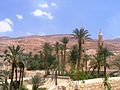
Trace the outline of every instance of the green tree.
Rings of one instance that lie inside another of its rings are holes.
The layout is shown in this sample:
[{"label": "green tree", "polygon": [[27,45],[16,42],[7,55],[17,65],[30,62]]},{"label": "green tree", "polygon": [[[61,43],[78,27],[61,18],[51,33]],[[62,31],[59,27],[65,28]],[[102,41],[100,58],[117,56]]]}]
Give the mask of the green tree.
[{"label": "green tree", "polygon": [[71,66],[74,70],[76,65],[78,58],[78,54],[79,56],[78,51],[78,46],[77,45],[73,45],[71,48],[70,53],[70,60]]},{"label": "green tree", "polygon": [[101,46],[98,46],[98,50],[96,55],[94,55],[94,57],[97,62],[97,74],[99,78],[100,75],[100,71],[101,65],[102,67],[104,62],[103,51],[103,46],[99,45]]},{"label": "green tree", "polygon": [[20,54],[23,50],[19,45],[15,46],[14,45],[11,47],[9,46],[7,50],[4,51],[4,55],[1,56],[5,59],[3,60],[6,60],[12,64],[12,69],[11,76],[10,89],[11,90],[12,90],[13,84],[14,71],[15,69],[15,77],[17,82],[17,63],[19,62],[18,59],[18,58]]},{"label": "green tree", "polygon": [[4,70],[0,75],[0,82],[3,89],[4,90],[8,90],[9,88],[8,78],[10,73],[10,71]]},{"label": "green tree", "polygon": [[23,80],[24,74],[24,66],[25,66],[23,62],[19,62],[18,65],[19,69],[20,67],[20,73],[19,78],[20,88],[23,84]]},{"label": "green tree", "polygon": [[44,78],[40,77],[36,75],[34,76],[33,76],[31,80],[32,84],[32,90],[37,90],[40,85],[44,82]]},{"label": "green tree", "polygon": [[59,67],[58,69],[58,73],[60,76],[60,60],[59,55],[60,47],[60,43],[58,42],[56,42],[54,46],[56,57],[56,61],[57,59]]},{"label": "green tree", "polygon": [[90,64],[89,72],[92,67],[92,69],[91,75],[95,76],[94,75],[94,72],[97,67],[97,61],[93,56],[90,60],[89,66]]},{"label": "green tree", "polygon": [[83,63],[85,63],[85,70],[87,75],[88,67],[87,64],[88,66],[88,62],[91,58],[92,59],[90,55],[86,54],[84,54],[83,59]]},{"label": "green tree", "polygon": [[61,41],[63,44],[64,48],[64,52],[63,56],[64,54],[63,58],[64,56],[63,61],[63,68],[62,66],[63,70],[65,68],[66,56],[67,43],[69,42],[69,38],[67,37],[63,37]]},{"label": "green tree", "polygon": [[81,66],[80,67],[81,63],[82,55],[83,49],[82,45],[84,44],[84,40],[86,39],[90,39],[89,35],[90,37],[90,34],[88,34],[88,30],[85,30],[83,27],[79,29],[75,28],[77,29],[73,30],[73,36],[78,40],[79,50],[79,56],[77,64],[77,68],[78,70]]},{"label": "green tree", "polygon": [[42,45],[43,50],[42,53],[43,51],[44,60],[45,60],[44,64],[46,69],[45,74],[46,75],[50,74],[49,73],[49,66],[48,59],[51,58],[52,53],[53,49],[52,45],[50,45],[50,44],[46,42],[47,43],[44,43],[43,47]]},{"label": "green tree", "polygon": [[63,67],[64,55],[63,56],[64,47],[61,43],[60,46],[60,69],[62,72],[63,75],[64,68]]},{"label": "green tree", "polygon": [[120,56],[116,56],[113,62],[112,61],[112,65],[116,66],[118,69],[119,72],[120,70]]},{"label": "green tree", "polygon": [[111,56],[112,55],[114,54],[111,52],[105,47],[106,48],[103,48],[102,52],[104,59],[104,77],[108,77],[106,75],[106,68],[108,65],[106,61],[107,61],[107,57]]}]

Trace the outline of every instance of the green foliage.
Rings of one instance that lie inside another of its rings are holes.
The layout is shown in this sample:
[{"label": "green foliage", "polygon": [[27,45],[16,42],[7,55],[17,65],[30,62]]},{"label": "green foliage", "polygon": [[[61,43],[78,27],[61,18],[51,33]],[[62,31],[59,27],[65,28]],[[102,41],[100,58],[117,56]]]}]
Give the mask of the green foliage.
[{"label": "green foliage", "polygon": [[66,45],[69,41],[69,38],[67,37],[63,37],[61,41],[62,43]]},{"label": "green foliage", "polygon": [[104,90],[111,90],[111,86],[109,82],[109,77],[107,76],[103,78],[105,79],[103,81],[104,85]]},{"label": "green foliage", "polygon": [[19,90],[28,90],[28,89],[25,85],[21,85],[23,86],[20,86]]},{"label": "green foliage", "polygon": [[48,90],[45,88],[39,88],[36,90]]},{"label": "green foliage", "polygon": [[38,70],[39,68],[39,62],[36,60],[37,61],[33,60],[29,63],[29,65],[28,69],[31,70]]},{"label": "green foliage", "polygon": [[70,58],[70,63],[74,65],[77,63],[78,55],[79,55],[78,51],[78,47],[79,46],[75,45],[71,47],[70,56],[69,54]]},{"label": "green foliage", "polygon": [[97,78],[97,73],[91,74],[91,72],[87,72],[87,78],[90,79]]},{"label": "green foliage", "polygon": [[120,69],[120,56],[116,56],[114,62],[113,60],[112,65],[117,67],[119,71]]},{"label": "green foliage", "polygon": [[3,90],[8,90],[9,89],[9,85],[7,81],[6,80],[6,75],[2,74],[0,76],[0,86],[1,86]]},{"label": "green foliage", "polygon": [[73,35],[77,40],[78,38],[78,41],[85,39],[90,39],[90,34],[87,33],[89,33],[87,29],[86,31],[82,26],[79,30],[77,27],[74,31],[73,29]]},{"label": "green foliage", "polygon": [[32,84],[32,90],[37,90],[40,85],[44,82],[44,78],[40,77],[36,75],[34,76],[33,76],[31,80]]},{"label": "green foliage", "polygon": [[72,69],[69,73],[70,78],[74,80],[83,80],[88,79],[88,78],[85,72],[84,71],[76,70],[78,71],[73,70]]},{"label": "green foliage", "polygon": [[79,50],[78,53],[79,51],[79,55],[77,65],[77,69],[78,69],[82,68],[83,69],[82,65],[81,62],[81,58],[82,60],[81,56],[82,58],[83,48],[83,44],[84,44],[86,39],[90,39],[90,34],[88,34],[88,30],[85,30],[83,27],[79,29],[77,27],[74,31],[73,29],[73,36],[77,39],[79,46],[78,44],[79,48],[78,46]]}]

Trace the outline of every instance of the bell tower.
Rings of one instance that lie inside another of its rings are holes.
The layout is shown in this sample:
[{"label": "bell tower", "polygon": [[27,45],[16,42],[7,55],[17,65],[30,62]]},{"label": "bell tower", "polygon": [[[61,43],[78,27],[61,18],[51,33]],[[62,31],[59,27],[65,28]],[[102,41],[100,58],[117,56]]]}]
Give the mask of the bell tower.
[{"label": "bell tower", "polygon": [[103,33],[101,32],[99,32],[98,39],[98,46],[103,46]]}]

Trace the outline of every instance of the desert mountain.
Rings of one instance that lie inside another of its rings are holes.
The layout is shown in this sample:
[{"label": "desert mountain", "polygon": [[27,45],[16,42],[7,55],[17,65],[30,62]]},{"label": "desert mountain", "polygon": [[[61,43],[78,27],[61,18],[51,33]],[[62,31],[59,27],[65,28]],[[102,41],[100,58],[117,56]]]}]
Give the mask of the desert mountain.
[{"label": "desert mountain", "polygon": [[[28,36],[15,38],[7,37],[0,37],[0,53],[1,53],[9,46],[15,45],[19,45],[25,49],[25,52],[29,52],[31,51],[35,53],[39,52],[41,50],[42,46],[45,42],[49,42],[49,43],[53,44],[57,41],[59,41],[64,37],[68,37],[69,39],[70,40],[68,44],[68,48],[69,48],[73,45],[77,43],[75,39],[72,35],[68,35],[60,34],[62,35],[58,34],[60,35],[54,35],[38,36]],[[119,39],[105,40],[104,42],[107,47],[112,51],[120,51],[120,39],[118,38]],[[97,47],[97,39],[93,39],[91,40],[87,40],[86,45],[87,49],[96,49]]]}]

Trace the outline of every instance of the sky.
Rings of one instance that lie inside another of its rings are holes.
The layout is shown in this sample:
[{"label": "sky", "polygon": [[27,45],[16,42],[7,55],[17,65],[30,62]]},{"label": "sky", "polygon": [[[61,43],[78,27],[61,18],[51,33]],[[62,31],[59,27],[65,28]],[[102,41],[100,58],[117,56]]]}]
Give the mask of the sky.
[{"label": "sky", "polygon": [[120,38],[120,0],[1,0],[0,3],[0,36],[6,36],[17,37],[33,35],[39,35],[44,36],[42,35],[62,34],[72,34],[72,33],[75,28],[79,28],[83,27],[87,30],[88,30],[91,35],[92,38],[97,38],[100,31],[103,32],[104,37],[105,39]]}]

